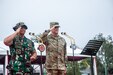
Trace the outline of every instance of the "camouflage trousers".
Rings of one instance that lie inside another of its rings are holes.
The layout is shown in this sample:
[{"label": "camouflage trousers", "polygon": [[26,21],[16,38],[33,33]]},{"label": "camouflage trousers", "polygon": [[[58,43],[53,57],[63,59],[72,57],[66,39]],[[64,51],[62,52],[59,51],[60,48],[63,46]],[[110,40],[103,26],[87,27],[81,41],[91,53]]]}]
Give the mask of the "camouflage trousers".
[{"label": "camouflage trousers", "polygon": [[54,69],[56,70],[52,69],[46,69],[47,71],[47,75],[66,75],[66,71],[64,70],[60,70]]}]

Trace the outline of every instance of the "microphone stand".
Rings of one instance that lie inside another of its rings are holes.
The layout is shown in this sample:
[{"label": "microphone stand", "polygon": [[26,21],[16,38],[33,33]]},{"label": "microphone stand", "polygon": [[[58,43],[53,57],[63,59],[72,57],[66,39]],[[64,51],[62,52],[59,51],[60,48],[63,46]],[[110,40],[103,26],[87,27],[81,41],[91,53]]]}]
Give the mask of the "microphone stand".
[{"label": "microphone stand", "polygon": [[[43,40],[39,37],[34,34],[36,33],[33,33],[29,32],[29,35],[31,35],[35,37],[37,41],[38,40],[40,43],[38,44],[43,43]],[[41,71],[41,75],[43,75],[42,62],[42,51],[40,51],[41,56],[41,60],[40,58],[41,62],[40,67]]]},{"label": "microphone stand", "polygon": [[73,38],[65,33],[64,31],[64,33],[62,32],[61,34],[66,36],[66,37],[70,39],[71,43],[70,48],[72,48],[73,54],[73,75],[75,75],[75,70],[74,57],[74,51],[76,48],[75,42],[74,38]]}]

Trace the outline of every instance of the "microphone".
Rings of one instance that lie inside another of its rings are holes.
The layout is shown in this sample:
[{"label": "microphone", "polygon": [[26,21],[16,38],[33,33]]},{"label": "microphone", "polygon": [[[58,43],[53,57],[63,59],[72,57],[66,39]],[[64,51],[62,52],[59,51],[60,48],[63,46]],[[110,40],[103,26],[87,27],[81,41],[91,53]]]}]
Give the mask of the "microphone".
[{"label": "microphone", "polygon": [[29,32],[29,35],[33,35],[34,37],[35,33],[33,33]]},{"label": "microphone", "polygon": [[66,32],[61,32],[62,35],[66,35]]},{"label": "microphone", "polygon": [[36,39],[38,41],[42,43],[43,43],[43,40],[38,36],[34,34],[36,33],[33,33],[29,32],[29,35],[34,36]]},{"label": "microphone", "polygon": [[76,49],[75,40],[74,38],[73,38],[67,34],[65,33],[67,32],[62,32],[60,33],[70,39],[71,43],[70,49],[71,48],[73,48],[75,50]]}]

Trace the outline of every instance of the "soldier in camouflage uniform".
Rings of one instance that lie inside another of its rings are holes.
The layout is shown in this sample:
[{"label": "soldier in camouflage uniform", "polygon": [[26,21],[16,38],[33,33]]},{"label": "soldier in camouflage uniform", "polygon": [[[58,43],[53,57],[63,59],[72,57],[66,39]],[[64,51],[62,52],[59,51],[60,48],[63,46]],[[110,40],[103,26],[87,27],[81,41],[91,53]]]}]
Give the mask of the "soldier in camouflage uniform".
[{"label": "soldier in camouflage uniform", "polygon": [[11,59],[8,66],[7,67],[8,71],[9,69],[10,75],[32,75],[33,67],[32,69],[31,62],[34,61],[36,59],[37,55],[36,51],[34,47],[34,43],[30,40],[24,36],[24,35],[26,31],[27,27],[23,22],[19,22],[19,24],[18,22],[14,28],[13,26],[13,28],[15,32],[4,39],[4,44],[8,46],[9,46],[10,49]]},{"label": "soldier in camouflage uniform", "polygon": [[[43,41],[46,46],[46,61],[45,66],[47,71],[47,75],[65,75],[66,71],[66,63],[67,57],[66,53],[67,55],[66,50],[66,42],[64,38],[58,35],[59,30],[59,26],[60,27],[58,22],[51,22],[50,25],[50,29],[45,31],[40,37],[41,37]],[[50,34],[48,33],[51,32]]]}]

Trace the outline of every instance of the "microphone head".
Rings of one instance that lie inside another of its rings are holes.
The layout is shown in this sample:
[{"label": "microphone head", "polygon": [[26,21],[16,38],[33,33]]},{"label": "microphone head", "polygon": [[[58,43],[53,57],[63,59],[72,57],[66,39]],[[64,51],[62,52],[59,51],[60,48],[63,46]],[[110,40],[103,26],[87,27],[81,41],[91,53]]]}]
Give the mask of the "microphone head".
[{"label": "microphone head", "polygon": [[63,35],[63,32],[60,33]]},{"label": "microphone head", "polygon": [[64,32],[64,35],[66,35],[66,32]]},{"label": "microphone head", "polygon": [[32,35],[35,35],[35,33],[32,33]]},{"label": "microphone head", "polygon": [[31,35],[31,32],[29,32],[29,35]]},{"label": "microphone head", "polygon": [[29,35],[35,35],[35,33],[33,33],[29,32]]},{"label": "microphone head", "polygon": [[66,35],[66,32],[61,32],[62,35]]}]

